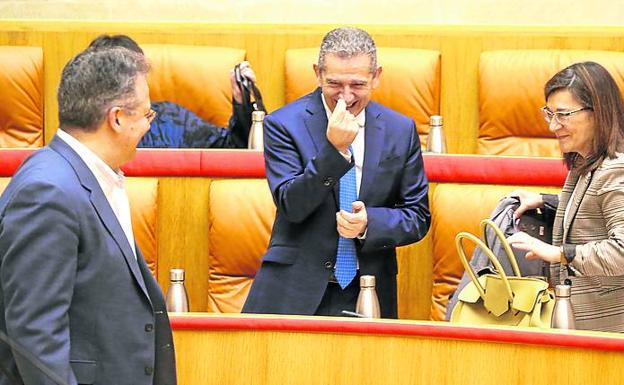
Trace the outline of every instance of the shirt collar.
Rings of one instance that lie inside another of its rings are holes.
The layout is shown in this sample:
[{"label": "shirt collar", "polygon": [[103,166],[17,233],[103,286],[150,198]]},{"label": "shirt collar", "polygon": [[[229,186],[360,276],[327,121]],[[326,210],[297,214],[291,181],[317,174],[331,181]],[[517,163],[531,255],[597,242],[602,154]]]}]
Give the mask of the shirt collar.
[{"label": "shirt collar", "polygon": [[86,146],[70,134],[61,129],[57,130],[57,136],[68,144],[80,157],[86,164],[88,168],[92,171],[100,183],[103,183],[107,185],[113,185],[119,187],[123,187],[124,179],[124,174],[120,169],[116,172],[92,151]]},{"label": "shirt collar", "polygon": [[[367,109],[364,109],[355,117],[356,121],[361,128],[366,126],[365,125],[365,110]],[[324,95],[321,93],[322,102],[328,119],[328,121],[332,113],[329,108],[326,102]]]}]

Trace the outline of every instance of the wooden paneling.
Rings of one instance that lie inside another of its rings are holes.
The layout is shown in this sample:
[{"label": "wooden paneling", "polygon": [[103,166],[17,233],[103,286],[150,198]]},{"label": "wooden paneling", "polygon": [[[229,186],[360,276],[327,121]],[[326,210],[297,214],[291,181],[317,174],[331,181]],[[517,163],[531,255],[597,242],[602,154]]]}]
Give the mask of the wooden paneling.
[{"label": "wooden paneling", "polygon": [[165,294],[169,287],[169,269],[174,268],[184,268],[186,273],[185,285],[187,289],[192,311],[205,311],[207,307],[208,291],[209,256],[209,218],[208,214],[209,192],[211,179],[207,178],[175,177],[177,178],[164,177],[159,179],[158,212],[158,280]]},{"label": "wooden paneling", "polygon": [[[457,384],[474,385],[526,384],[537,385],[585,385],[590,384],[613,385],[621,383],[621,367],[624,363],[624,355],[620,352],[577,347],[551,346],[544,344],[497,342],[493,340],[459,339],[450,338],[437,329],[457,329],[444,323],[403,322],[392,324],[388,321],[370,322],[370,328],[359,333],[349,332],[322,332],[323,318],[319,318],[314,332],[306,328],[281,330],[268,328],[243,330],[229,330],[225,328],[200,330],[174,330],[178,383],[182,385],[198,384],[259,385],[271,384],[296,385],[328,384],[337,385],[422,384],[453,385]],[[374,328],[384,324],[387,331],[395,326],[405,331],[423,327],[430,329],[431,335],[400,335],[389,333],[376,333]],[[535,340],[557,340],[557,331],[533,330],[522,329],[522,333],[535,334]],[[601,333],[574,333],[577,337],[587,339],[589,343]],[[482,327],[481,331],[495,336],[499,329]],[[352,323],[368,321],[338,319],[334,322]],[[603,334],[615,339],[617,335]]]}]

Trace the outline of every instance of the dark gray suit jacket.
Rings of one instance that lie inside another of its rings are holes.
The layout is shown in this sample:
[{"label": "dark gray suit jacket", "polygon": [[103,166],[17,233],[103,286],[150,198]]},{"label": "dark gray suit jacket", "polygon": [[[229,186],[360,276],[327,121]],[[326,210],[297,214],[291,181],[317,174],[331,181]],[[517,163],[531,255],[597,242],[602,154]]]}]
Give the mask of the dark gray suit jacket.
[{"label": "dark gray suit jacket", "polygon": [[[23,163],[0,198],[0,329],[70,384],[141,385],[172,385],[176,383],[174,352],[171,331],[162,293],[138,249],[136,260],[126,238],[96,179],[79,156],[63,141],[56,137],[48,146],[36,152]],[[0,344],[0,364],[10,368],[14,376],[28,385],[53,384],[51,380],[22,357]],[[9,384],[8,379],[0,374],[0,385]]]}]

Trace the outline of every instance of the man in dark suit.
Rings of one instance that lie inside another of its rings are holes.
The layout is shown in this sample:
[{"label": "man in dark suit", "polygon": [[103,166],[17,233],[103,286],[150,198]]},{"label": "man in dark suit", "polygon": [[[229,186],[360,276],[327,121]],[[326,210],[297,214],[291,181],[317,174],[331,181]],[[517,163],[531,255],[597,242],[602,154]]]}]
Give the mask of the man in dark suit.
[{"label": "man in dark suit", "polygon": [[428,183],[424,173],[419,138],[412,120],[370,100],[372,90],[377,87],[382,69],[377,65],[375,44],[367,32],[353,28],[340,28],[327,33],[321,45],[318,63],[314,67],[320,88],[268,116],[265,121],[265,157],[267,177],[277,210],[270,243],[243,309],[244,312],[337,315],[343,310],[353,311],[359,290],[359,275],[375,275],[382,317],[397,318],[396,247],[412,243],[424,238],[430,223],[427,194]]},{"label": "man in dark suit", "polygon": [[[148,68],[143,56],[122,48],[83,51],[64,67],[58,91],[60,129],[49,145],[37,151],[22,164],[0,199],[0,330],[68,384],[171,385],[176,383],[174,352],[171,331],[162,293],[134,241],[123,175],[118,168],[134,156],[137,143],[148,129],[153,118],[146,79]],[[5,375],[0,374],[0,384],[11,384],[10,377],[27,385],[53,384],[52,380],[16,350],[0,344],[0,364],[4,367]]]}]

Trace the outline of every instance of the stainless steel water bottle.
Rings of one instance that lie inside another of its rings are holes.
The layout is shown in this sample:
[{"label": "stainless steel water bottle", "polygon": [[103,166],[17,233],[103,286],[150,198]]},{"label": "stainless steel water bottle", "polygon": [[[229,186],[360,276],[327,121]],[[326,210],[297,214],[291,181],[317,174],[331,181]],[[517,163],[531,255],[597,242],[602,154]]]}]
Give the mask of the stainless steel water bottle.
[{"label": "stainless steel water bottle", "polygon": [[430,116],[430,122],[429,124],[430,128],[427,140],[427,144],[426,149],[427,152],[436,153],[442,154],[447,152],[445,137],[443,129],[443,120],[442,116],[436,115]]},{"label": "stainless steel water bottle", "polygon": [[252,124],[250,130],[248,141],[248,148],[256,150],[263,150],[263,122],[265,115],[265,111],[252,111]]},{"label": "stainless steel water bottle", "polygon": [[552,317],[551,326],[552,328],[563,329],[575,329],[575,319],[572,305],[570,299],[571,289],[571,285],[557,285],[555,288],[555,295],[556,299]]},{"label": "stainless steel water bottle", "polygon": [[166,298],[166,308],[168,312],[189,312],[189,302],[187,292],[184,283],[185,277],[185,273],[184,269],[170,269],[170,286]]},{"label": "stainless steel water bottle", "polygon": [[371,275],[364,275],[360,277],[360,290],[356,305],[356,312],[366,318],[380,318],[380,308],[375,286],[375,276]]}]

